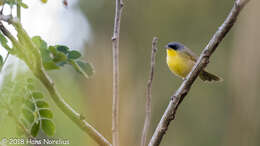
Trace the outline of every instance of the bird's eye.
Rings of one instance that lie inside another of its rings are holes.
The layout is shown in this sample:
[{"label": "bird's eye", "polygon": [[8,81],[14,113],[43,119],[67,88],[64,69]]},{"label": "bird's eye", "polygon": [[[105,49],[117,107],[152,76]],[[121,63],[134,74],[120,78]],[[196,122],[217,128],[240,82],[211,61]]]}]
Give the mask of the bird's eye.
[{"label": "bird's eye", "polygon": [[175,50],[179,49],[178,48],[177,45],[173,44],[174,45],[169,45],[169,47]]}]

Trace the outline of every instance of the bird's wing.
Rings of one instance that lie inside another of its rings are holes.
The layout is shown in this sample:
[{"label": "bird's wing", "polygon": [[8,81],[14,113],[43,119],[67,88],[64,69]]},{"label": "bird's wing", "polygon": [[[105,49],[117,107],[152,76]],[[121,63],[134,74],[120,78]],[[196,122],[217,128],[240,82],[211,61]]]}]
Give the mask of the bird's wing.
[{"label": "bird's wing", "polygon": [[185,48],[180,51],[180,54],[185,55],[187,57],[188,57],[195,62],[197,61],[198,57],[197,55],[188,48],[185,47]]}]

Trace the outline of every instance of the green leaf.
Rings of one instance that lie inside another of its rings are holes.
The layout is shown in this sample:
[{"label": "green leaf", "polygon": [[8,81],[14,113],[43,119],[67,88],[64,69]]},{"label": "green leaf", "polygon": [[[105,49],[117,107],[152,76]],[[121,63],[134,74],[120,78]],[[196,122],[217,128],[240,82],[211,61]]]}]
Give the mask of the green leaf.
[{"label": "green leaf", "polygon": [[0,69],[3,64],[3,58],[0,54]]},{"label": "green leaf", "polygon": [[34,138],[35,137],[38,135],[40,128],[40,121],[36,122],[35,122],[32,127],[31,130],[31,134]]},{"label": "green leaf", "polygon": [[48,103],[42,100],[40,100],[36,102],[37,107],[40,108],[48,108],[49,107]]},{"label": "green leaf", "polygon": [[76,63],[80,66],[83,71],[84,69],[84,71],[88,76],[92,76],[94,74],[94,70],[93,66],[89,63],[84,61],[76,61]]},{"label": "green leaf", "polygon": [[46,49],[42,49],[44,48],[40,49],[41,55],[42,55],[42,59],[43,63],[51,62],[52,60],[51,56],[50,55],[50,51]]},{"label": "green leaf", "polygon": [[27,81],[27,83],[33,83],[33,79],[32,78],[28,78]]},{"label": "green leaf", "polygon": [[43,63],[45,69],[48,70],[59,69],[59,65],[58,67],[55,62],[54,62],[52,57],[51,56],[51,51],[48,49],[47,44],[44,40],[42,40],[40,36],[34,36],[32,39],[32,40],[36,46],[40,49],[41,54]]},{"label": "green leaf", "polygon": [[55,63],[62,62],[66,61],[67,59],[67,57],[64,52],[60,51],[58,51],[56,47],[52,46],[48,46],[50,47],[48,48],[54,57],[53,60]]},{"label": "green leaf", "polygon": [[34,36],[32,39],[33,43],[40,49],[46,49],[47,51],[47,43],[43,40],[42,40],[40,36]]},{"label": "green leaf", "polygon": [[22,2],[21,4],[20,2],[20,6],[26,9],[28,8],[28,5]]},{"label": "green leaf", "polygon": [[35,106],[33,102],[31,100],[27,99],[25,102],[25,106],[29,108],[31,111],[35,111]]},{"label": "green leaf", "polygon": [[73,60],[77,59],[81,57],[81,53],[75,50],[71,51],[70,51],[68,55],[68,58]]},{"label": "green leaf", "polygon": [[0,42],[3,47],[7,50],[10,51],[11,49],[7,43],[8,43],[8,41],[2,33],[0,33]]},{"label": "green leaf", "polygon": [[17,4],[26,9],[27,7],[28,9],[28,5],[22,2],[22,0],[16,0],[17,2]]},{"label": "green leaf", "polygon": [[29,90],[34,90],[35,88],[32,84],[28,84],[27,87]]},{"label": "green leaf", "polygon": [[9,41],[5,38],[4,34],[3,36],[1,32],[0,34],[0,39],[1,43],[3,43],[5,44]]},{"label": "green leaf", "polygon": [[46,62],[44,63],[44,67],[46,70],[50,70],[59,69],[59,66],[53,61],[48,61],[50,62]]},{"label": "green leaf", "polygon": [[36,91],[32,93],[32,97],[35,99],[40,99],[44,98],[43,94],[40,92],[39,92]]},{"label": "green leaf", "polygon": [[16,4],[16,0],[6,0],[5,2],[11,6],[11,7]]},{"label": "green leaf", "polygon": [[24,117],[29,123],[33,123],[34,121],[34,116],[32,111],[28,111],[30,110],[24,108],[23,110],[22,108],[22,112],[24,116]]},{"label": "green leaf", "polygon": [[48,49],[48,51],[49,49],[52,54],[57,54],[58,52],[57,48],[53,46],[49,46]]},{"label": "green leaf", "polygon": [[69,52],[69,48],[66,46],[61,45],[57,45],[56,47],[58,51],[65,53],[63,54],[68,54]]},{"label": "green leaf", "polygon": [[40,50],[42,57],[43,63],[51,61],[52,59],[50,55],[50,52],[47,48],[47,43],[40,38],[39,36],[36,36],[32,38],[32,40],[34,43]]},{"label": "green leaf", "polygon": [[49,136],[53,136],[55,133],[55,128],[56,130],[54,123],[53,124],[52,120],[44,119],[40,122],[42,122],[41,126],[42,124],[42,128],[45,134]]},{"label": "green leaf", "polygon": [[57,63],[58,62],[65,62],[67,59],[67,57],[64,53],[60,53],[60,52],[56,54],[55,53],[53,61]]},{"label": "green leaf", "polygon": [[53,114],[50,110],[46,109],[40,109],[39,112],[41,117],[48,118],[48,119],[52,119],[53,118]]}]

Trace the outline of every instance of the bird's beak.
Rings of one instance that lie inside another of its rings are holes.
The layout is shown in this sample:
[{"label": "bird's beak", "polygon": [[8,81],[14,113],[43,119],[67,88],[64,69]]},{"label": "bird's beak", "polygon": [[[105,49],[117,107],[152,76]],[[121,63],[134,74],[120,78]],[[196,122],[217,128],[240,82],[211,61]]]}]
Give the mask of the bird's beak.
[{"label": "bird's beak", "polygon": [[166,48],[164,49],[169,49],[168,45],[163,46]]}]

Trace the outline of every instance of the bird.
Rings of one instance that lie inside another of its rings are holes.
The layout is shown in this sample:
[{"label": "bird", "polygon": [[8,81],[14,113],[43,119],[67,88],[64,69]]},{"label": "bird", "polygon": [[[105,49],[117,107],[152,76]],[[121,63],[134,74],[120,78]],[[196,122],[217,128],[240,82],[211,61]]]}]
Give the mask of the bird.
[{"label": "bird", "polygon": [[[175,75],[182,78],[183,80],[188,75],[192,68],[195,64],[198,58],[198,56],[188,48],[182,44],[178,42],[170,42],[165,46],[167,55],[166,60],[168,66],[171,72]],[[224,80],[220,77],[205,70],[205,69],[200,72],[199,77],[202,81],[209,82],[220,82]]]}]

